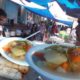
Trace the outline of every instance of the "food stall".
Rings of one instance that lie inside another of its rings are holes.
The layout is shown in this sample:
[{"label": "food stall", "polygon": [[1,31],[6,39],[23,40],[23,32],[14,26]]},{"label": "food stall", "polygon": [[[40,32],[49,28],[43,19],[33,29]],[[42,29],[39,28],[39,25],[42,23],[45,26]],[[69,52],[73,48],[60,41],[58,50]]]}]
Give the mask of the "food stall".
[{"label": "food stall", "polygon": [[[27,74],[26,77],[27,76],[31,67],[34,71],[34,72],[30,77],[35,73],[38,73],[38,75],[36,75],[40,80],[44,79],[45,80],[80,80],[80,74],[78,74],[80,70],[79,65],[80,67],[80,48],[79,46],[75,46],[75,44],[65,43],[64,42],[60,44],[51,44],[39,43],[38,41],[37,45],[35,42],[27,40],[30,36],[31,37],[35,34],[28,36],[27,38],[11,37],[5,38],[7,37],[1,37],[0,44],[0,54],[1,52],[0,61],[0,70],[2,74],[0,74],[0,76],[16,80],[23,80],[24,75]],[[61,5],[65,4],[66,10],[74,12],[75,4],[73,5],[72,3],[74,2],[69,2],[69,0],[67,0],[62,3],[61,4],[60,0],[55,1],[49,0],[44,0],[42,4],[40,0],[28,0],[30,1],[24,0],[10,0],[20,5],[25,7],[25,8],[42,16],[44,16],[51,19],[56,21],[56,20],[70,26],[73,24],[73,20],[71,20],[69,16],[66,16],[71,13],[67,12],[66,14],[61,7],[60,7],[58,3]],[[64,14],[62,16],[59,15],[59,12],[55,11],[59,9],[60,13],[60,14]],[[76,17],[76,12],[73,16],[77,18],[79,17],[77,15]],[[72,4],[71,5],[72,6],[67,6],[68,3]],[[53,9],[56,5],[58,8],[57,8],[53,10]],[[80,4],[77,4],[77,8],[80,8],[78,5]],[[29,78],[28,78],[28,80],[33,80]],[[52,12],[56,12],[57,13],[52,13]],[[40,31],[36,32],[39,33]],[[33,79],[36,80],[37,78]],[[78,3],[77,1],[76,3]],[[42,10],[42,14],[41,12]],[[73,9],[70,9],[71,8]],[[64,15],[64,18],[63,16]]]}]

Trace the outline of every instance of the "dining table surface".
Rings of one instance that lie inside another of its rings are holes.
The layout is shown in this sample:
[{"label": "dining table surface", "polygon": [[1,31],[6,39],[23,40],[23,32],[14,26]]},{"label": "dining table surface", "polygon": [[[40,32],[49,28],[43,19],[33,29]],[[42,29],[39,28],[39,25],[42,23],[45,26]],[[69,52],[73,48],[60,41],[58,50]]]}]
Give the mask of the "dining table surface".
[{"label": "dining table surface", "polygon": [[[23,79],[21,80],[41,80],[43,79],[38,79],[39,75],[39,74],[30,67],[30,69],[28,73],[24,75]],[[15,80],[13,79],[5,78],[5,75],[4,77],[0,76],[0,80]],[[33,78],[33,76],[34,76],[34,77]]]}]

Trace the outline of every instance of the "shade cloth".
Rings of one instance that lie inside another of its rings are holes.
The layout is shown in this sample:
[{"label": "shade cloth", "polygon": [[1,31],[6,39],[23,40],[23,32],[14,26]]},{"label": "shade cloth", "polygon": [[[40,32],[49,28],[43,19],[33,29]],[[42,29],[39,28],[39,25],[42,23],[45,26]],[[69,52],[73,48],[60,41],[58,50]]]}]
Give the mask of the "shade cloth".
[{"label": "shade cloth", "polygon": [[78,0],[10,0],[20,5],[25,7],[27,9],[31,11],[44,17],[46,17],[55,21],[56,21],[69,25],[69,26],[73,24],[73,20],[70,20],[68,16],[68,15],[74,17],[75,18],[79,18],[80,16],[80,1]]}]

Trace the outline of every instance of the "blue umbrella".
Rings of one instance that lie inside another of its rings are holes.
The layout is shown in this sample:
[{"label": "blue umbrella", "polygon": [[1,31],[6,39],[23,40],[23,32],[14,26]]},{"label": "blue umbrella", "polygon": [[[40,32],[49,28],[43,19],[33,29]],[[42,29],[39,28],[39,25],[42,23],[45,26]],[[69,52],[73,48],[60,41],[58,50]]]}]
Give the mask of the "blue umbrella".
[{"label": "blue umbrella", "polygon": [[[79,1],[73,0],[10,0],[16,3],[21,5],[22,6],[23,6],[27,9],[31,11],[44,17],[46,17],[53,20],[66,24],[71,26],[73,23],[73,21],[68,19],[67,16],[67,15],[71,15],[70,16],[78,18],[80,16],[79,12],[80,14],[79,8],[80,10]],[[58,6],[60,9],[61,10],[58,10]],[[55,9],[56,7],[56,11]],[[58,12],[59,11],[61,12]]]},{"label": "blue umbrella", "polygon": [[78,18],[80,17],[80,0],[57,0],[63,9],[64,10],[65,10],[68,15]]},{"label": "blue umbrella", "polygon": [[[66,11],[67,14],[74,17],[79,18],[80,16],[80,0],[56,0],[57,1],[63,10]],[[43,6],[47,7],[47,3],[54,1],[56,1],[54,0],[29,0],[30,2],[34,2],[42,6]]]},{"label": "blue umbrella", "polygon": [[[80,8],[80,1],[78,0],[25,0],[27,1],[36,3],[43,6],[47,7],[47,3],[51,2],[56,1],[60,4],[65,6],[69,8]],[[22,1],[23,0],[21,0],[21,1]]]}]

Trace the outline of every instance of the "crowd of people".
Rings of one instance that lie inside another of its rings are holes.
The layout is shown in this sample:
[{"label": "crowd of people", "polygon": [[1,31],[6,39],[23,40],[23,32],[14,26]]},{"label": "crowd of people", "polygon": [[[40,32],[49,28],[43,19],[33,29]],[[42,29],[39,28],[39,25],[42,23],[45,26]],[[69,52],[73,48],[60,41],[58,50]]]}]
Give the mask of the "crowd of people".
[{"label": "crowd of people", "polygon": [[35,35],[28,39],[32,40],[45,41],[49,40],[50,35],[51,36],[55,36],[59,37],[63,39],[66,39],[64,40],[68,42],[71,41],[69,42],[73,41],[73,44],[75,42],[79,43],[80,41],[80,30],[79,32],[80,28],[79,25],[80,27],[80,19],[78,19],[78,25],[75,26],[77,27],[73,27],[73,24],[72,27],[68,26],[65,26],[57,25],[55,21],[51,22],[52,23],[47,23],[43,21],[42,21],[38,23],[32,23],[34,24],[30,23],[27,23],[26,27],[27,28],[23,30],[17,29],[16,29],[14,33],[14,31],[10,31],[8,28],[7,29],[5,25],[4,27],[4,23],[6,23],[7,17],[7,15],[4,10],[0,9],[0,36],[13,37],[13,36],[22,37],[24,38],[29,36],[33,34],[38,31],[39,31],[41,32]]}]

